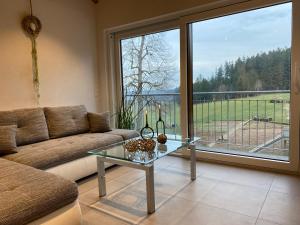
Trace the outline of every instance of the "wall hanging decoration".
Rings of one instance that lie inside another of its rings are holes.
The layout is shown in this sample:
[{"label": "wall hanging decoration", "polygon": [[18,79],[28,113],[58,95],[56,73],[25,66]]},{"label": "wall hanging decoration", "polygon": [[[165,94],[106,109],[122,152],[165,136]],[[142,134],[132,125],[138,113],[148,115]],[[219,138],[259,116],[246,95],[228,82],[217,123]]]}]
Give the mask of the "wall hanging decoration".
[{"label": "wall hanging decoration", "polygon": [[37,102],[37,105],[39,105],[40,93],[40,86],[39,77],[38,64],[37,49],[36,40],[42,28],[42,25],[40,21],[37,17],[33,15],[32,5],[32,1],[30,0],[30,15],[24,17],[22,21],[22,27],[31,40],[32,48],[31,55],[32,53],[32,64],[33,80],[33,84]]},{"label": "wall hanging decoration", "polygon": [[[164,144],[167,142],[167,137],[165,133],[165,122],[162,120],[161,115],[161,108],[159,104],[159,118],[157,122],[156,121],[156,126],[157,140],[159,143]],[[162,125],[163,133],[159,134],[159,124],[161,124]]]},{"label": "wall hanging decoration", "polygon": [[150,127],[148,121],[148,113],[146,110],[145,117],[146,123],[144,128],[141,129],[140,134],[143,139],[152,139],[154,136],[154,132],[153,128]]}]

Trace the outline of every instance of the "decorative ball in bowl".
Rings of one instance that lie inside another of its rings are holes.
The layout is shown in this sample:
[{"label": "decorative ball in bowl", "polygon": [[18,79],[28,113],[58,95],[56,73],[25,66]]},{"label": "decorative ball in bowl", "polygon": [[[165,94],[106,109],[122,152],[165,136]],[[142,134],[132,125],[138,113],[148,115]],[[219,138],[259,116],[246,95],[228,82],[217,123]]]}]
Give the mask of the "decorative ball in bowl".
[{"label": "decorative ball in bowl", "polygon": [[167,141],[167,136],[164,134],[159,134],[157,138],[157,141],[161,144],[165,144]]},{"label": "decorative ball in bowl", "polygon": [[140,150],[142,151],[151,152],[149,151],[154,151],[156,144],[156,142],[154,140],[150,139],[143,139],[141,140],[140,141]]},{"label": "decorative ball in bowl", "polygon": [[131,140],[124,144],[125,149],[129,152],[134,152],[138,151],[139,147],[139,140]]},{"label": "decorative ball in bowl", "polygon": [[148,152],[153,151],[155,149],[156,143],[154,140],[150,139],[136,139],[138,140],[134,140],[128,141],[128,142],[124,144],[125,149],[129,152],[135,152],[139,150],[141,151]]}]

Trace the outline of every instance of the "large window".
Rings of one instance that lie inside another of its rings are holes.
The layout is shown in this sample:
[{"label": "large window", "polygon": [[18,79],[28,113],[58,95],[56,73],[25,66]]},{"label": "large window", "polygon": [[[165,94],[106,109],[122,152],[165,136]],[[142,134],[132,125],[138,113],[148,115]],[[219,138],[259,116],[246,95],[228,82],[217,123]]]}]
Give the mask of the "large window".
[{"label": "large window", "polygon": [[227,153],[238,154],[284,160],[289,160],[290,106],[291,46],[292,2],[268,7],[198,22],[192,23],[193,73],[194,134],[202,139],[198,147],[207,150]]},{"label": "large window", "polygon": [[124,39],[120,41],[122,62],[121,66],[122,70],[123,92],[125,108],[130,109],[133,117],[133,127],[138,130],[144,127],[146,123],[145,118],[145,114],[147,110],[148,123],[150,127],[155,128],[159,115],[158,111],[160,107],[161,116],[165,123],[166,127],[166,133],[172,138],[177,138],[180,134],[180,110],[179,103],[180,97],[179,93],[180,79],[179,29],[172,30],[142,35],[135,37]]},{"label": "large window", "polygon": [[[114,42],[117,47],[115,52],[117,61],[115,69],[120,82],[116,84],[117,88],[122,87],[122,99],[118,98],[126,112],[123,112],[125,121],[120,128],[131,128],[139,130],[146,125],[145,117],[147,112],[148,124],[155,130],[156,122],[159,118],[159,108],[166,125],[166,132],[169,137],[179,139],[188,136],[197,138],[198,157],[207,159],[294,171],[299,167],[299,111],[300,53],[299,49],[300,31],[300,2],[275,0],[252,0],[234,4],[184,16],[180,15],[172,20],[140,28],[135,30],[131,27],[126,31],[116,33]],[[183,150],[181,154],[189,154],[188,150]]]}]

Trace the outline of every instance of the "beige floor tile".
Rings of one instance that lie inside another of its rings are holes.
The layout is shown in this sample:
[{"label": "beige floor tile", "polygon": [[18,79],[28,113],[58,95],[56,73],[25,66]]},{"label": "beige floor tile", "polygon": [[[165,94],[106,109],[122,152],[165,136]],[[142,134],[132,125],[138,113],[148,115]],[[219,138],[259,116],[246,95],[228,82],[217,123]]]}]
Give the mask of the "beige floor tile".
[{"label": "beige floor tile", "polygon": [[187,160],[180,157],[172,156],[168,156],[164,157],[160,160],[163,160],[167,163],[171,165],[172,164],[180,163],[183,161],[181,160],[187,161]]},{"label": "beige floor tile", "polygon": [[[168,167],[183,171],[185,171],[188,173],[190,173],[191,167],[190,159],[186,159],[178,157],[172,156],[168,156],[168,157],[158,160],[159,164],[159,167],[167,168]],[[202,162],[198,162],[196,163],[197,175],[201,175],[202,173],[202,167],[199,166],[204,163]],[[205,162],[204,164],[206,164]]]},{"label": "beige floor tile", "polygon": [[274,191],[285,193],[287,193],[291,195],[300,196],[300,177],[298,176],[281,175],[277,175],[275,178],[271,187],[271,190]]},{"label": "beige floor tile", "polygon": [[82,194],[93,189],[98,186],[97,179],[97,175],[93,175],[93,176],[87,178],[78,182],[77,181],[78,187],[79,194]]},{"label": "beige floor tile", "polygon": [[259,217],[266,220],[275,222],[284,225],[299,225],[300,223],[300,197],[298,196],[293,196],[288,194],[272,191],[268,194],[268,195]]},{"label": "beige floor tile", "polygon": [[[82,194],[96,187],[98,187],[97,174],[94,175],[89,177],[85,179],[83,179],[77,182],[78,186],[79,193]],[[127,173],[132,172],[132,169],[130,168],[118,166],[116,166],[106,169],[106,180],[107,182],[119,177]]]},{"label": "beige floor tile", "polygon": [[[80,203],[87,205],[90,205],[98,201],[99,201],[99,195],[98,184],[97,186],[90,190],[84,193],[79,195],[79,199]],[[106,189],[107,195],[111,194],[127,186],[127,184],[122,183],[115,180],[113,180],[106,183]],[[96,181],[98,180],[96,179],[95,179]]]},{"label": "beige floor tile", "polygon": [[92,209],[88,206],[79,202],[81,210],[82,216],[83,216],[88,212],[90,212],[88,211]]},{"label": "beige floor tile", "polygon": [[155,161],[154,164],[155,169],[158,168],[166,168],[170,166],[171,165],[170,161],[166,160],[170,157],[169,156],[165,156],[167,157],[164,157]]},{"label": "beige floor tile", "polygon": [[256,225],[280,225],[280,224],[273,222],[264,220],[258,219],[256,223]]},{"label": "beige floor tile", "polygon": [[[147,210],[147,203],[146,190],[141,190],[132,185],[113,194],[104,198],[101,198],[101,200],[91,206],[101,211],[126,221],[130,223],[138,224],[140,222],[148,215]],[[155,193],[155,200],[156,208],[160,207],[166,201],[172,197],[157,191]]]},{"label": "beige floor tile", "polygon": [[[185,172],[168,168],[162,168],[164,169],[157,170],[154,174],[155,191],[156,191],[167,194],[168,195],[174,195],[179,191],[189,184],[190,180],[190,175]],[[145,190],[146,187],[145,178],[136,183],[135,186],[141,190]]]},{"label": "beige floor tile", "polygon": [[145,177],[145,171],[137,169],[136,169],[134,170],[133,170],[129,172],[122,175],[116,179],[119,182],[126,184],[130,184],[137,181],[142,178]]},{"label": "beige floor tile", "polygon": [[197,171],[199,175],[205,177],[213,179],[216,179],[228,182],[245,185],[262,188],[269,189],[272,183],[275,176],[271,173],[253,170],[227,166],[214,164],[200,163],[197,168]]},{"label": "beige floor tile", "polygon": [[105,225],[129,225],[129,223],[127,223],[119,219],[113,217],[109,215],[94,209],[90,208],[89,209],[85,209],[85,213],[83,215],[83,225]]},{"label": "beige floor tile", "polygon": [[112,180],[117,178],[125,174],[134,170],[135,169],[123,166],[115,166],[106,170],[106,179],[108,180]]},{"label": "beige floor tile", "polygon": [[210,179],[203,177],[198,177],[195,181],[191,181],[184,189],[179,192],[178,192],[176,196],[183,198],[187,200],[194,201],[200,201],[198,200],[203,199],[204,196],[216,186],[219,181]]},{"label": "beige floor tile", "polygon": [[229,169],[228,176],[224,179],[226,179],[226,182],[230,182],[249,186],[267,189],[270,189],[271,186],[275,175],[271,173],[253,170],[233,167],[234,168]]},{"label": "beige floor tile", "polygon": [[[300,225],[300,177],[284,175],[274,175],[270,173],[227,166],[203,162],[197,162],[197,181],[190,182],[190,161],[176,157],[167,156],[155,162],[155,189],[157,212],[147,217],[146,208],[146,193],[144,171],[119,166],[106,170],[107,188],[108,196],[114,196],[115,203],[106,205],[103,211],[114,212],[110,214],[89,206],[99,202],[98,191],[98,183],[96,175],[78,182],[79,194],[79,199],[82,209],[84,225],[94,225],[98,224],[113,225],[128,225],[129,223],[124,222],[124,218],[137,222],[143,220],[142,225],[171,225],[175,224],[180,225],[246,225],[250,224],[263,225]],[[259,214],[259,220],[255,219]],[[123,191],[123,194],[116,194]]]},{"label": "beige floor tile", "polygon": [[170,167],[176,168],[182,170],[188,171],[188,172],[190,171],[190,167],[191,165],[190,160],[186,159],[182,159],[178,157],[173,157],[169,159],[170,165]]},{"label": "beige floor tile", "polygon": [[232,167],[227,166],[223,165],[206,163],[201,163],[197,164],[197,172],[199,175],[207,178],[220,180],[225,181],[228,176],[228,174],[232,168]]},{"label": "beige floor tile", "polygon": [[149,225],[153,224],[158,225],[171,225],[175,224],[187,215],[197,203],[195,202],[189,201],[182,198],[177,197],[173,197],[173,198],[169,200],[164,204],[153,214],[147,217],[141,224],[144,225]]},{"label": "beige floor tile", "polygon": [[198,203],[198,205],[192,209],[190,213],[189,213],[183,218],[178,222],[177,221],[176,225],[254,225],[256,221],[256,218],[247,216],[232,212],[222,209],[213,207],[200,203]]},{"label": "beige floor tile", "polygon": [[200,200],[202,202],[212,206],[229,210],[234,212],[243,214],[248,216],[257,217],[262,207],[267,194],[268,190],[264,189],[256,188],[248,186],[223,182],[219,182],[213,189],[206,194],[204,198]]}]

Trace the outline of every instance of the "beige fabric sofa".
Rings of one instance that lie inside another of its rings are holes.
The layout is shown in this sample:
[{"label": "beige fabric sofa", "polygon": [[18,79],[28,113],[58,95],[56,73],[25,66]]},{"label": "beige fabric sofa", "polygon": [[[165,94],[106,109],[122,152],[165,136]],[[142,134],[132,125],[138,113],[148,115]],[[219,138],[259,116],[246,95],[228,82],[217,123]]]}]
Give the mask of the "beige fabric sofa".
[{"label": "beige fabric sofa", "polygon": [[0,180],[0,224],[11,225],[24,224],[47,215],[59,209],[76,201],[78,193],[76,184],[67,180],[49,173],[27,166],[7,160],[0,159],[0,167],[1,171]]},{"label": "beige fabric sofa", "polygon": [[80,208],[77,199],[78,192],[75,181],[96,172],[96,161],[95,156],[88,155],[87,151],[98,148],[127,139],[138,136],[137,131],[123,130],[114,130],[101,133],[91,133],[90,128],[91,124],[88,118],[88,113],[84,106],[71,106],[67,107],[62,107],[23,109],[11,111],[0,112],[0,126],[17,125],[16,139],[17,145],[17,153],[2,156],[0,159],[0,166],[2,173],[0,173],[0,225],[19,224],[43,224],[47,225],[56,224],[81,224]]}]

